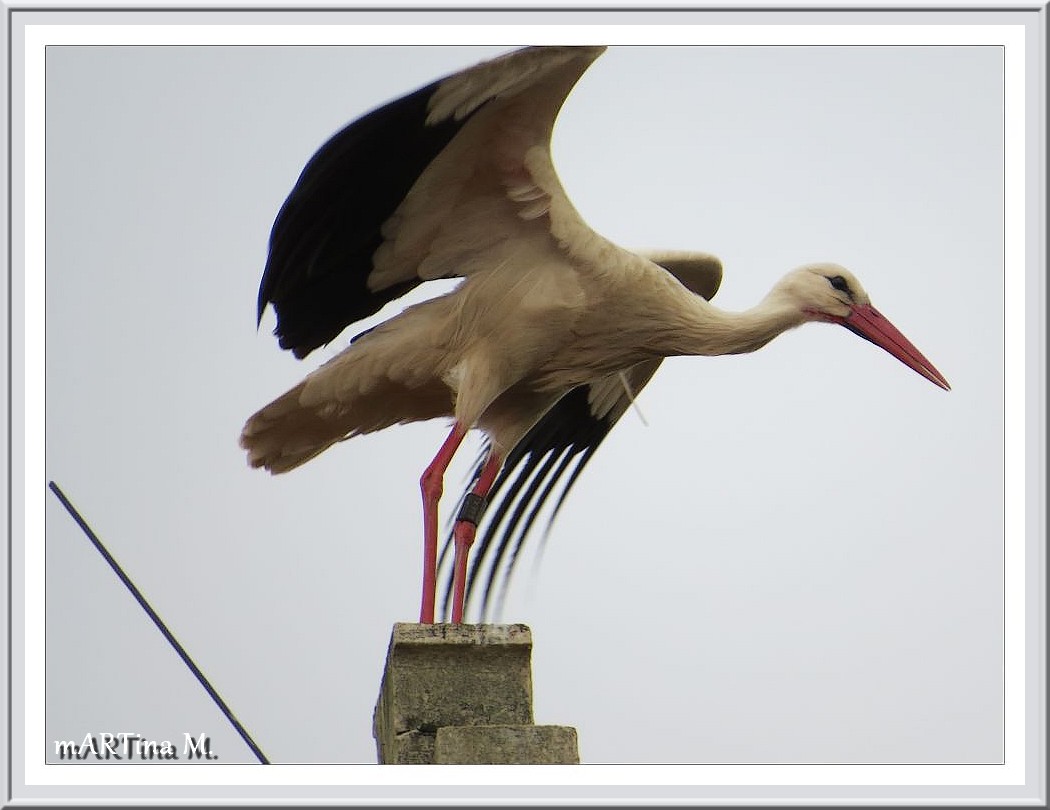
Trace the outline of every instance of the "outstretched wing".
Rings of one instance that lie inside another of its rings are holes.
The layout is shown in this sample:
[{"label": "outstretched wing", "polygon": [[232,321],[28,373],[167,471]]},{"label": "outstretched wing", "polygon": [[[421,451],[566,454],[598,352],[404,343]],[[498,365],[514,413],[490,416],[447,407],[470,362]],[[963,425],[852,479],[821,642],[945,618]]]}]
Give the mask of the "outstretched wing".
[{"label": "outstretched wing", "polygon": [[[547,526],[548,531],[575,482],[605,438],[659,368],[660,360],[642,362],[624,372],[575,388],[560,399],[513,448],[491,490],[486,515],[480,526],[468,577],[466,600],[468,605],[484,582],[479,613],[481,622],[488,615],[502,571],[501,603],[521,550],[543,507],[554,499]],[[723,270],[718,259],[707,254],[666,251],[641,254],[672,273],[692,292],[710,300],[719,288]],[[444,603],[447,611],[452,589],[451,571],[447,578]],[[442,551],[442,563],[448,557],[453,543],[450,535]]]},{"label": "outstretched wing", "polygon": [[[484,250],[484,240],[501,236],[494,222],[470,232],[470,210],[493,210],[492,200],[483,197],[494,189],[512,206],[503,221],[512,223],[537,201],[527,176],[514,186],[527,150],[538,143],[548,144],[554,120],[571,87],[604,48],[544,47],[519,50],[441,79],[365,115],[331,137],[308,162],[276,218],[270,236],[269,252],[258,295],[258,318],[271,303],[277,315],[276,333],[281,347],[301,358],[335,338],[345,327],[372,314],[426,280],[470,274],[471,266],[456,252]],[[528,128],[517,126],[507,139],[501,111],[511,108],[528,111]],[[481,241],[473,234],[484,231]]]}]

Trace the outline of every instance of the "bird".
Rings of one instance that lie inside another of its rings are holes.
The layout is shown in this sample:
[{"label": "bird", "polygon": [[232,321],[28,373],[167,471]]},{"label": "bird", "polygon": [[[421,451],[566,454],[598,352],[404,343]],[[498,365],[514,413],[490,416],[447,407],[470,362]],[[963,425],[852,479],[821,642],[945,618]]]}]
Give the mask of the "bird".
[{"label": "bird", "polygon": [[878,310],[852,271],[830,261],[804,264],[790,271],[751,309],[732,313],[710,303],[722,280],[722,263],[708,252],[627,250],[590,229],[565,192],[553,164],[550,145],[555,120],[573,87],[606,48],[599,46],[524,47],[445,77],[367,113],[337,132],[309,159],[274,220],[257,301],[257,324],[268,305],[275,310],[278,345],[301,359],[423,283],[460,278],[454,289],[423,301],[353,337],[345,348],[247,419],[239,439],[251,466],[279,474],[293,470],[342,441],[400,424],[442,418],[453,422],[446,438],[420,477],[423,524],[423,576],[419,622],[435,624],[440,502],[446,469],[470,430],[481,430],[486,444],[452,526],[451,622],[462,624],[467,590],[477,582],[481,553],[468,575],[468,557],[489,498],[504,493],[481,545],[486,552],[515,497],[519,498],[496,556],[504,555],[516,528],[519,545],[557,481],[567,474],[555,515],[583,467],[666,357],[752,353],[785,331],[814,321],[840,325],[873,343],[934,384],[950,391],[946,377]]}]

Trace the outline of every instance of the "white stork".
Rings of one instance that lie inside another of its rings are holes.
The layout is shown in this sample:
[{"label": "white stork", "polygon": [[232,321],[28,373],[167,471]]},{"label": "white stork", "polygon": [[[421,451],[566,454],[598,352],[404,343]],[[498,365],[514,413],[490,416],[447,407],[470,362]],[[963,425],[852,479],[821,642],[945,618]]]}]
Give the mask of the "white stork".
[{"label": "white stork", "polygon": [[559,477],[578,460],[562,495],[665,356],[754,352],[785,330],[814,320],[840,324],[881,347],[942,389],[950,388],[944,377],[872,304],[857,279],[843,267],[827,263],[802,266],[782,278],[759,304],[743,312],[725,312],[708,303],[722,278],[720,261],[706,254],[674,253],[644,256],[624,250],[590,229],[568,200],[551,162],[550,139],[556,115],[578,78],[605,49],[598,47],[539,47],[519,50],[456,73],[373,111],[336,133],[309,161],[276,218],[258,298],[258,317],[272,303],[280,345],[301,358],[426,280],[462,277],[454,291],[411,307],[353,340],[346,349],[248,419],[240,438],[251,465],[279,474],[300,466],[337,442],[403,422],[452,417],[452,430],[421,478],[424,531],[422,623],[434,622],[437,561],[438,508],[444,473],[467,431],[478,427],[487,437],[487,454],[454,526],[452,622],[461,622],[467,583],[467,557],[487,495],[509,484],[494,525],[498,525],[534,468],[544,461],[511,521],[498,555],[502,555],[524,508],[535,501],[523,532]]}]

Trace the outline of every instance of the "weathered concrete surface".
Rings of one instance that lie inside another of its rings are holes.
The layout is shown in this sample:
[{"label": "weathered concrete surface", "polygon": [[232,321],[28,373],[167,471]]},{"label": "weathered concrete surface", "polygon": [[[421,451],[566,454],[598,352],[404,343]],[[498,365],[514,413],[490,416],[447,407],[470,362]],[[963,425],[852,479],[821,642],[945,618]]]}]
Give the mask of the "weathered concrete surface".
[{"label": "weathered concrete surface", "polygon": [[439,728],[453,726],[502,725],[532,725],[531,632],[525,625],[428,625],[397,623],[393,629],[379,698],[374,712],[373,729],[380,763],[421,764],[434,762],[434,740]]},{"label": "weathered concrete surface", "polygon": [[579,764],[577,736],[574,728],[562,726],[510,725],[447,726],[438,729],[433,750],[435,764]]}]

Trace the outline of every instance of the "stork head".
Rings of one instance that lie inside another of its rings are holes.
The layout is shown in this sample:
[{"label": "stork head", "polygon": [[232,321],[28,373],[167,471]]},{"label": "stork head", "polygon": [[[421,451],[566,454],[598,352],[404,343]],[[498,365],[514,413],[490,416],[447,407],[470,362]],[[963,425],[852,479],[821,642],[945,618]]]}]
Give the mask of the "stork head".
[{"label": "stork head", "polygon": [[945,390],[951,390],[948,382],[914,345],[876,309],[871,305],[870,298],[854,275],[841,266],[829,262],[803,266],[788,274],[774,289],[775,294],[786,297],[792,307],[797,307],[805,321],[822,321],[839,324],[882,348],[918,373]]}]

